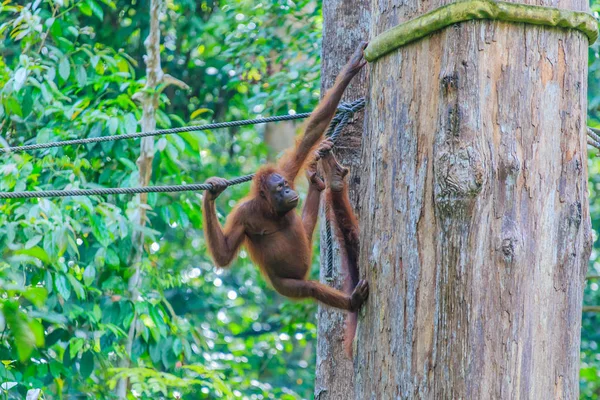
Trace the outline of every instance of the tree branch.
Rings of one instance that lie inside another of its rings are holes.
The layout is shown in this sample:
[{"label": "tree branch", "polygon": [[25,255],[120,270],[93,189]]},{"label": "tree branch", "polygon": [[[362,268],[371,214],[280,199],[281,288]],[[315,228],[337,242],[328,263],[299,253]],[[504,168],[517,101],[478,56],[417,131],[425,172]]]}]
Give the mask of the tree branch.
[{"label": "tree branch", "polygon": [[185,90],[189,90],[190,88],[186,83],[168,74],[163,74],[161,81],[161,83],[165,85],[165,89],[168,86],[173,85]]},{"label": "tree branch", "polygon": [[[139,96],[133,97],[140,102],[142,107],[142,117],[140,123],[143,132],[151,131],[156,129],[156,112],[158,108],[158,93],[157,88],[163,77],[160,56],[160,31],[159,18],[163,0],[150,0],[150,28],[148,36],[144,42],[147,53],[144,58],[146,65],[146,83]],[[139,289],[142,273],[141,269],[144,252],[144,245],[145,237],[142,229],[135,229],[132,234],[132,250],[130,256],[129,264],[134,270],[128,282],[129,293],[132,303],[137,302],[140,295]],[[154,137],[146,137],[141,139],[140,148],[140,155],[136,163],[139,170],[139,186],[144,187],[149,185],[152,169],[152,163],[154,156]],[[126,356],[121,360],[120,368],[128,368],[131,364],[129,357],[136,334],[137,314],[134,314],[125,346]],[[141,228],[145,226],[147,219],[146,213],[148,208],[147,193],[143,193],[138,196],[138,210],[135,215],[133,223]],[[128,379],[124,377],[119,380],[117,388],[117,398],[123,400],[127,399]]]}]

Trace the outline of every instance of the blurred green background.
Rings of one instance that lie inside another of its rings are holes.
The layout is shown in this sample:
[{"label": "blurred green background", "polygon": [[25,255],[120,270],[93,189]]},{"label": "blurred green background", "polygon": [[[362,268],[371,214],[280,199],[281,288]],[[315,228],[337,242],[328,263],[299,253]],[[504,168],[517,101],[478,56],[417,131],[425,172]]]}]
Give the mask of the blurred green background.
[{"label": "blurred green background", "polygon": [[[229,270],[215,270],[207,254],[202,231],[201,192],[149,196],[150,211],[140,296],[134,304],[127,298],[127,283],[132,271],[128,263],[137,204],[135,197],[127,196],[1,201],[0,211],[0,399],[23,399],[38,388],[46,399],[112,399],[117,378],[127,376],[137,398],[219,399],[312,399],[316,336],[315,303],[287,301],[267,286],[243,251]],[[131,97],[145,84],[144,41],[148,33],[149,0],[37,0],[33,2],[5,0],[0,7],[0,142],[11,145],[126,133],[139,130],[140,107]],[[163,71],[189,84],[189,92],[169,85],[161,93],[157,118],[160,128],[310,111],[319,99],[321,14],[320,1],[166,1],[161,22]],[[115,142],[3,156],[0,165],[0,191],[77,188],[137,186],[138,141]],[[152,180],[156,185],[201,182],[211,176],[233,177],[248,174],[274,155],[263,142],[264,127],[244,127],[236,129],[198,132],[157,138]],[[600,399],[600,322],[596,313],[583,314],[581,398]],[[589,125],[600,126],[600,59],[598,43],[590,48]],[[595,231],[600,231],[600,161],[590,152],[589,164],[592,220]],[[225,216],[250,187],[244,184],[227,189],[217,201],[218,211]],[[599,280],[589,280],[585,293],[585,305],[600,305]],[[123,346],[135,314],[138,333],[129,355]],[[600,275],[599,249],[596,234],[589,275]],[[132,357],[135,368],[118,369],[122,357]],[[318,277],[318,247],[312,274]]]}]

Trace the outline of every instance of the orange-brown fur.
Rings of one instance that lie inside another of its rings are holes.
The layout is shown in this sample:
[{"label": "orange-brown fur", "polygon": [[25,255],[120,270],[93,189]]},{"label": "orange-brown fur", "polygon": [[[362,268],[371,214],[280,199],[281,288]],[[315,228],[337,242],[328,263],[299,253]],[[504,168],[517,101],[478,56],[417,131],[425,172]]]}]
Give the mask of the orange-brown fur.
[{"label": "orange-brown fur", "polygon": [[[359,235],[358,222],[352,210],[349,199],[347,185],[344,183],[344,189],[339,192],[328,190],[326,194],[326,201],[330,204],[332,217],[334,221],[334,231],[337,238],[340,243],[341,265],[345,275],[344,288],[344,292],[350,294],[357,285],[359,281],[358,259],[359,253]],[[352,355],[352,343],[356,332],[357,324],[357,311],[347,313],[346,326],[343,342],[346,353],[350,356]]]},{"label": "orange-brown fur", "polygon": [[204,221],[205,235],[210,253],[218,266],[227,266],[233,259],[243,243],[251,257],[278,292],[287,297],[296,298],[311,297],[327,305],[350,311],[357,311],[369,292],[365,282],[361,290],[352,290],[358,281],[356,258],[358,241],[356,220],[352,213],[347,197],[347,187],[340,193],[331,193],[331,199],[335,214],[338,230],[338,237],[343,244],[345,264],[350,273],[350,283],[346,293],[315,281],[307,280],[311,263],[313,231],[316,223],[322,186],[310,179],[309,189],[301,218],[293,209],[279,214],[270,199],[268,181],[273,174],[279,174],[287,180],[292,189],[299,171],[313,159],[315,150],[335,113],[342,94],[352,78],[363,67],[362,54],[365,44],[362,45],[339,76],[334,86],[325,96],[309,119],[304,135],[292,150],[287,152],[277,164],[264,166],[255,175],[250,195],[239,204],[228,217],[225,227],[221,229],[215,212],[214,199],[224,187],[217,177],[206,182],[221,185],[218,191],[207,194],[204,199]]}]

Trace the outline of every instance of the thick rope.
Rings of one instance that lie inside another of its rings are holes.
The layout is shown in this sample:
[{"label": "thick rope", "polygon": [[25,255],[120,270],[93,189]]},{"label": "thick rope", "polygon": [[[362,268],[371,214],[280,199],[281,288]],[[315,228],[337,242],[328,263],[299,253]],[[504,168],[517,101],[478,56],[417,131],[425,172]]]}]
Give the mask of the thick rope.
[{"label": "thick rope", "polygon": [[599,150],[600,150],[600,136],[598,133],[600,130],[593,128],[589,128],[588,126],[587,130],[587,134],[588,136],[587,141],[588,145],[589,145]]},{"label": "thick rope", "polygon": [[[332,140],[335,145],[342,131],[349,122],[352,115],[355,111],[359,110],[365,106],[365,101],[363,97],[350,104],[344,103],[339,108],[344,111],[339,113],[333,118],[328,130],[327,135]],[[330,214],[330,205],[326,202],[325,220],[327,259],[327,263],[325,277],[329,281],[333,279],[333,241],[331,229]]]},{"label": "thick rope", "polygon": [[[201,184],[175,185],[124,188],[73,189],[41,191],[0,192],[0,199],[38,198],[86,196],[124,194],[155,193],[212,190],[212,184]],[[110,138],[109,140],[118,140],[197,130],[212,129],[227,127],[286,120],[299,118],[288,118],[293,117],[307,118],[311,113],[305,113],[292,116],[280,116],[261,119],[226,122],[194,127],[186,127],[140,133],[93,138],[88,138],[92,140]],[[331,122],[327,134],[335,143],[343,128],[349,121],[352,114],[364,107],[365,103],[364,99],[360,99],[351,103],[341,103],[338,108],[338,112]],[[85,144],[87,139],[49,143],[8,148],[13,150],[18,149],[18,151],[35,150],[49,147],[38,147],[43,146],[57,147],[75,144]],[[254,178],[254,173],[229,180],[227,186],[231,186],[250,181]]]},{"label": "thick rope", "polygon": [[[62,197],[131,194],[212,190],[212,184],[190,184],[186,185],[153,186],[130,188],[110,188],[37,191],[13,192],[0,192],[0,199],[33,198]],[[208,129],[236,126],[303,118],[309,117],[309,113],[290,116],[283,116],[254,120],[248,120],[220,123],[201,126],[180,128],[125,135],[83,139],[0,149],[5,151],[23,151],[77,144],[93,143],[102,141],[128,139],[140,137]],[[342,102],[338,108],[338,112],[331,122],[326,134],[335,144],[344,128],[348,124],[353,113],[365,107],[365,99],[361,98],[351,103]],[[333,280],[333,242],[329,212],[329,204],[327,204],[325,213],[326,233],[326,245],[327,259],[326,280]],[[253,180],[254,174],[235,178],[227,181],[227,187]]]},{"label": "thick rope", "polygon": [[333,243],[332,236],[330,219],[329,210],[329,203],[326,203],[325,208],[325,215],[326,247],[326,252],[327,252],[326,256],[327,258],[326,263],[325,279],[330,282],[333,278]]},{"label": "thick rope", "polygon": [[[126,188],[110,188],[88,189],[69,189],[59,190],[37,191],[11,192],[0,192],[0,199],[35,198],[62,197],[90,196],[101,195],[137,194],[142,193],[156,193],[175,192],[208,190],[212,189],[212,184],[189,184],[187,185],[177,185],[153,186]],[[227,186],[230,186],[249,181],[255,176],[253,174],[229,180]]]},{"label": "thick rope", "polygon": [[261,124],[275,122],[302,119],[309,117],[311,113],[300,113],[302,114],[284,115],[262,118],[225,122],[174,128],[120,135],[114,135],[77,139],[45,143],[27,145],[4,148],[0,148],[0,154],[5,153],[11,153],[37,150],[75,145],[131,139],[135,139],[152,136],[165,135],[188,132],[217,129],[222,128]]}]

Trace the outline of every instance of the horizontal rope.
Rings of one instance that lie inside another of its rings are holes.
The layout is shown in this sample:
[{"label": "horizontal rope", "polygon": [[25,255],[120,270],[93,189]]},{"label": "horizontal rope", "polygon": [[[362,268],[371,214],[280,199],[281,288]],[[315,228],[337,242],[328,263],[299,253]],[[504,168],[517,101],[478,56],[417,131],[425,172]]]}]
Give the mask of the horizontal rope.
[{"label": "horizontal rope", "polygon": [[[173,185],[140,187],[130,188],[109,188],[87,189],[68,189],[60,190],[38,191],[10,192],[0,192],[0,199],[31,198],[66,197],[106,195],[132,194],[147,193],[157,193],[212,190],[212,184],[206,184],[201,184]],[[235,185],[252,180],[255,174],[251,174],[237,178],[228,181],[227,186]]]},{"label": "horizontal rope", "polygon": [[402,23],[372,39],[365,50],[365,59],[370,62],[374,61],[390,52],[442,29],[455,24],[471,20],[494,20],[508,22],[529,24],[578,30],[587,36],[590,46],[598,39],[598,28],[596,19],[589,13],[548,7],[520,4],[491,0],[471,0],[469,1],[458,1],[438,8],[406,22]]},{"label": "horizontal rope", "polygon": [[587,130],[587,136],[588,134],[587,141],[588,145],[589,145],[599,150],[600,150],[600,137],[597,132],[599,131],[597,129],[588,127]]},{"label": "horizontal rope", "polygon": [[[213,188],[212,184],[203,183],[199,184],[152,186],[128,188],[71,189],[40,191],[32,191],[0,192],[0,199],[36,198],[85,196],[154,193],[193,191],[211,190]],[[360,99],[350,103],[341,103],[338,108],[338,112],[331,122],[326,134],[335,142],[338,138],[342,130],[348,123],[352,114],[364,107],[365,103],[364,99]],[[221,128],[227,126],[238,126],[240,122],[248,125],[247,121],[258,121],[256,120],[242,120],[244,121],[236,121],[205,125],[203,129],[212,129]],[[254,178],[254,174],[250,174],[232,179],[227,181],[227,186],[231,186],[250,181]],[[150,134],[164,134],[165,130],[142,133],[148,136],[153,136]],[[117,141],[125,136],[130,139],[132,135],[120,135],[115,137]],[[182,128],[174,128],[181,132],[193,127],[186,127]],[[270,117],[271,122],[276,122],[271,119],[277,118],[288,117],[289,116],[281,116],[277,117]],[[310,113],[300,114],[306,118]],[[55,142],[51,144],[64,143],[66,142]],[[212,126],[212,128],[206,128],[206,126]],[[255,123],[265,123],[263,121]],[[279,121],[285,119],[276,119]]]},{"label": "horizontal rope", "polygon": [[261,118],[227,122],[214,123],[203,125],[199,125],[158,130],[120,135],[114,135],[77,139],[53,142],[27,145],[10,147],[0,148],[0,154],[5,153],[13,153],[68,146],[122,140],[131,139],[135,139],[152,136],[166,135],[180,133],[215,129],[251,125],[262,124],[274,122],[303,119],[309,117],[312,113],[300,113],[302,114],[285,115]]}]

